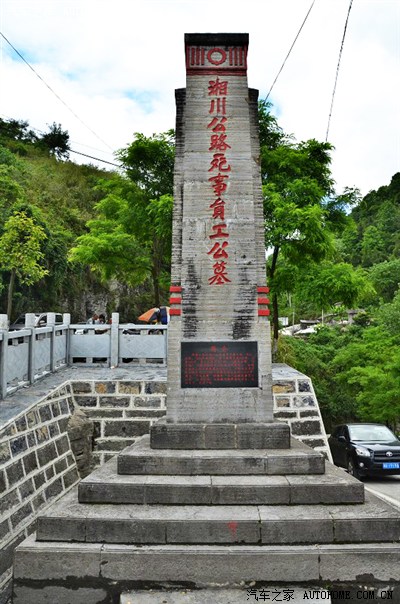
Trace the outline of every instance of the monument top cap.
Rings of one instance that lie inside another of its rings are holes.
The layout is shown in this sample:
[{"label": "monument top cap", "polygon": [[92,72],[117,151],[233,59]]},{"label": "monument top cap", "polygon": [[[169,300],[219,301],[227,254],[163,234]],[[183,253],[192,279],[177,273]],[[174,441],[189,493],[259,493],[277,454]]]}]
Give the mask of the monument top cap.
[{"label": "monument top cap", "polygon": [[186,70],[187,76],[200,75],[208,75],[217,73],[223,75],[245,76],[247,69],[247,62],[248,34],[234,33],[194,33],[185,35]]},{"label": "monument top cap", "polygon": [[249,40],[249,34],[245,33],[187,33],[185,36],[185,46],[195,46],[199,45],[208,46],[213,46],[217,45],[222,46],[248,46]]}]

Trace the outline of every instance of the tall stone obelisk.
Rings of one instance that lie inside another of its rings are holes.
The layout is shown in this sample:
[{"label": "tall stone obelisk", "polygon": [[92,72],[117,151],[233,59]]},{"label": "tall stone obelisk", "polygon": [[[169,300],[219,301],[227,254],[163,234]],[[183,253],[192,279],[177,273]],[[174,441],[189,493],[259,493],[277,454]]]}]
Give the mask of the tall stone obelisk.
[{"label": "tall stone obelisk", "polygon": [[[247,77],[248,34],[185,34],[187,89],[177,90],[176,155],[174,198],[171,316],[168,338],[168,387],[166,424],[226,424],[219,435],[226,434],[233,426],[251,423],[266,424],[273,422],[273,402],[271,386],[270,330],[265,265],[264,231],[257,114],[258,91],[248,88]],[[279,424],[275,435],[287,429]]]}]

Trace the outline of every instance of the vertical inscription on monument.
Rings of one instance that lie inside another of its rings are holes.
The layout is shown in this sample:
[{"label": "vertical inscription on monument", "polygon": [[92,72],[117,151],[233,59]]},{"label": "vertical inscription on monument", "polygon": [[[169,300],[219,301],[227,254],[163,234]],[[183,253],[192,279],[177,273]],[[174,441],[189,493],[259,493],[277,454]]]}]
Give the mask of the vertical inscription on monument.
[{"label": "vertical inscription on monument", "polygon": [[210,145],[208,149],[213,154],[208,171],[213,174],[208,178],[213,190],[214,198],[209,207],[212,212],[212,216],[214,223],[209,238],[213,244],[207,254],[213,258],[213,274],[208,280],[210,285],[223,285],[231,281],[228,276],[228,259],[229,233],[225,218],[225,205],[224,194],[228,186],[229,174],[231,167],[226,158],[225,151],[231,147],[227,140],[227,129],[226,104],[228,93],[228,82],[217,78],[208,82],[208,94],[211,98],[210,103],[209,114],[214,115],[207,128],[211,130]]}]

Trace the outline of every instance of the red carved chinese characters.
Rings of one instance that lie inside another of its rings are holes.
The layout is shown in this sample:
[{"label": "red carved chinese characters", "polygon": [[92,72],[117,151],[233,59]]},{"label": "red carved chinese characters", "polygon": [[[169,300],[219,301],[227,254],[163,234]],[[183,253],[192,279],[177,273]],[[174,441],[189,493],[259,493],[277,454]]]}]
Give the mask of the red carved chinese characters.
[{"label": "red carved chinese characters", "polygon": [[218,342],[213,344],[202,342],[182,343],[182,356],[181,360],[182,372],[182,383],[185,388],[206,387],[253,387],[258,385],[257,346],[255,342]]},{"label": "red carved chinese characters", "polygon": [[228,260],[229,256],[228,245],[229,232],[225,218],[225,203],[223,196],[228,186],[229,174],[231,167],[224,152],[230,148],[227,131],[228,121],[226,115],[226,100],[228,93],[228,81],[221,81],[217,76],[215,80],[210,80],[208,84],[208,94],[210,98],[209,114],[214,116],[206,127],[211,131],[209,149],[212,153],[209,170],[212,174],[208,179],[214,194],[214,199],[209,206],[212,213],[212,218],[215,222],[209,235],[209,239],[213,244],[207,253],[213,260],[213,274],[208,280],[210,285],[223,285],[230,282],[228,275]]}]

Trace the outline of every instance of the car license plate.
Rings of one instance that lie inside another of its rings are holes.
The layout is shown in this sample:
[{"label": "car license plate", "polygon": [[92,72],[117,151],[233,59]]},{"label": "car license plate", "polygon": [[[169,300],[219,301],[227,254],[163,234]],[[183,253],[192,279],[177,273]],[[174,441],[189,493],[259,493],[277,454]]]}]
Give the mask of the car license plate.
[{"label": "car license plate", "polygon": [[383,463],[382,465],[383,469],[400,469],[400,463],[396,462],[391,462],[389,463]]}]

